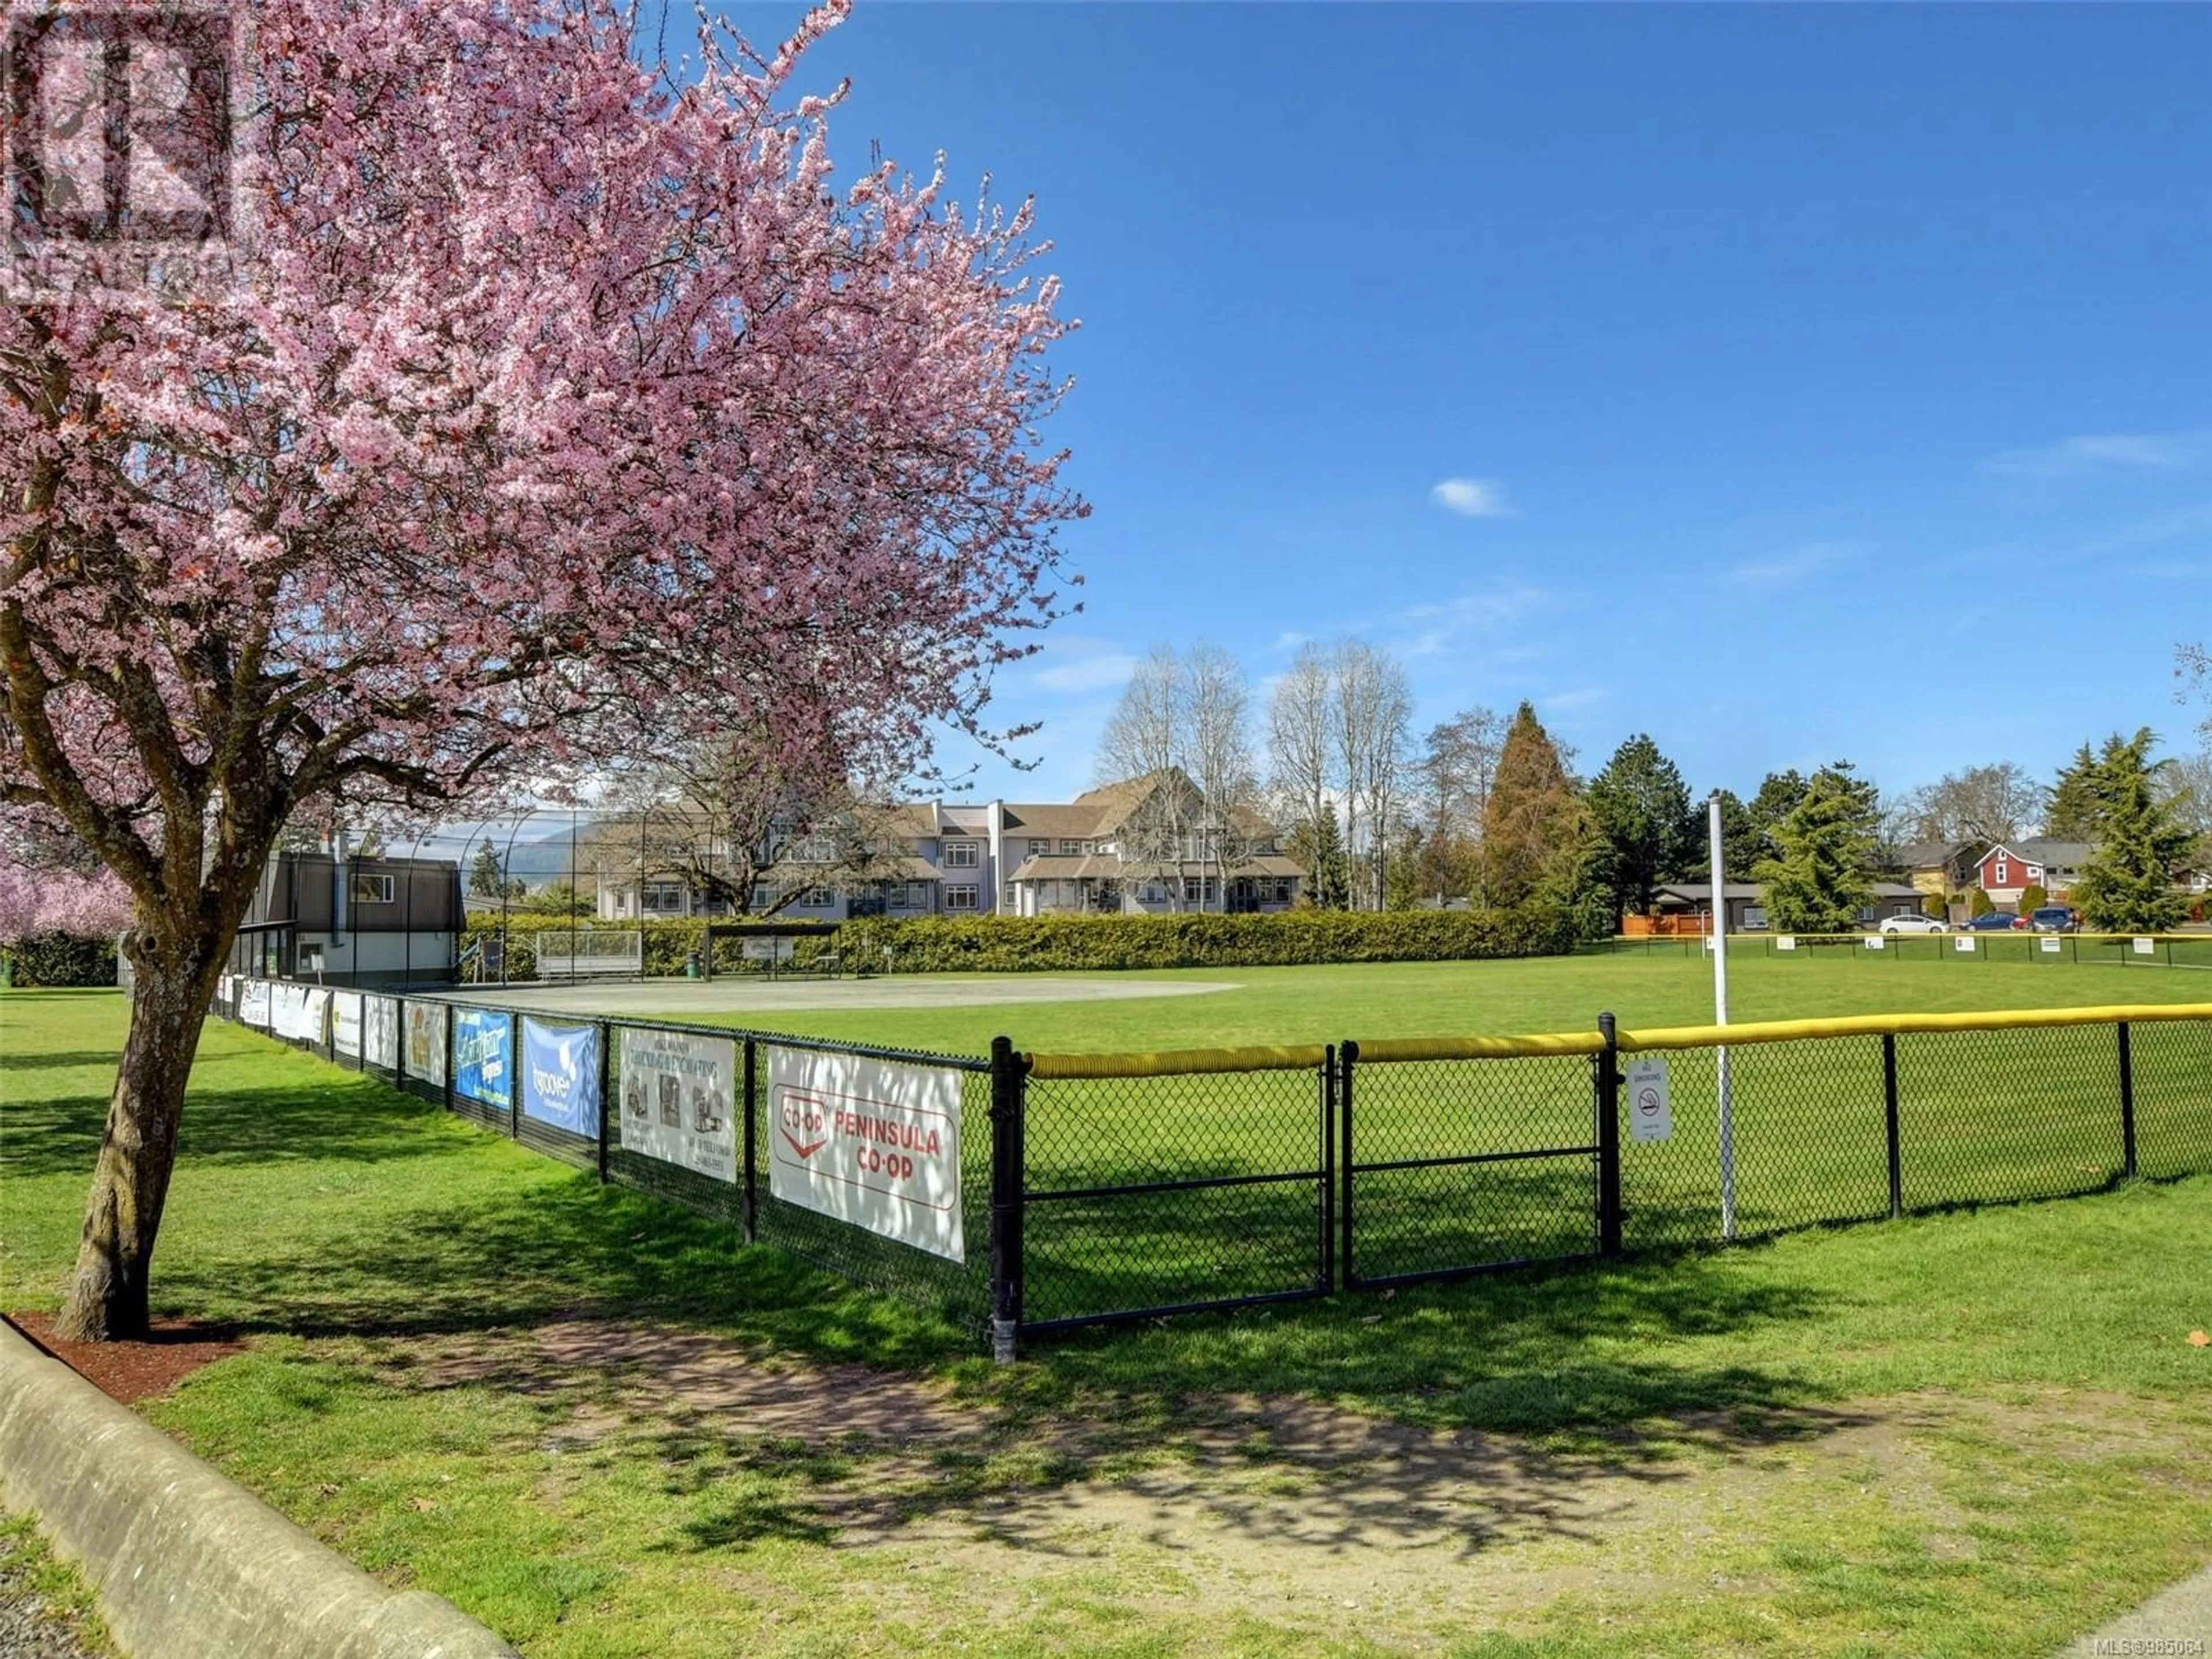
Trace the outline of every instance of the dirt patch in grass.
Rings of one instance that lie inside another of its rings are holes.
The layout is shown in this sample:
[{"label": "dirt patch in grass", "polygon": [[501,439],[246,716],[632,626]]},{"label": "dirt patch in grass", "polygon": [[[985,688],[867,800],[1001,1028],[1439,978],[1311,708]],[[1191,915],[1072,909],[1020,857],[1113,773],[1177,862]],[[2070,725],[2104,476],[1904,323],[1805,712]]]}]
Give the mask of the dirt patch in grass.
[{"label": "dirt patch in grass", "polygon": [[53,1336],[52,1316],[33,1312],[3,1316],[9,1324],[117,1401],[126,1405],[167,1394],[185,1377],[204,1366],[246,1352],[245,1344],[219,1331],[186,1321],[156,1321],[148,1340],[90,1343],[62,1340]]},{"label": "dirt patch in grass", "polygon": [[1206,1395],[1160,1403],[1092,1401],[1054,1415],[953,1399],[946,1387],[859,1366],[805,1367],[696,1331],[639,1322],[578,1322],[416,1344],[387,1356],[386,1377],[409,1389],[483,1385],[542,1396],[552,1424],[539,1449],[659,1462],[673,1482],[708,1499],[733,1482],[771,1480],[774,1499],[750,1497],[694,1527],[687,1547],[703,1558],[773,1529],[831,1549],[893,1552],[1015,1606],[1043,1581],[1109,1580],[1115,1600],[1145,1607],[1228,1608],[1316,1628],[1358,1610],[1405,1634],[1476,1620],[1508,1629],[1567,1595],[1630,1601],[1678,1591],[1751,1589],[1759,1570],[1721,1582],[1703,1547],[1716,1537],[1757,1536],[1767,1505],[1802,1509],[1811,1491],[1869,1495],[1937,1556],[1972,1555],[1972,1522],[1942,1498],[1934,1437],[1960,1433],[2044,1437],[2054,1445],[2144,1432],[2140,1404],[2051,1393],[1994,1402],[1931,1394],[1838,1405],[1692,1414],[1626,1430],[1538,1437],[1404,1424],[1291,1395]]}]

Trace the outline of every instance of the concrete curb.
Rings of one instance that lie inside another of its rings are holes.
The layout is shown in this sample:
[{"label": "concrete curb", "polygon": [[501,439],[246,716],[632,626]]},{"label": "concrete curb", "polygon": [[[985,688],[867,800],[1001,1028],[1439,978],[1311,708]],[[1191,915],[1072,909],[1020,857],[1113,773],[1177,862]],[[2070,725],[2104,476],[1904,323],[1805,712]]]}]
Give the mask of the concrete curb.
[{"label": "concrete curb", "polygon": [[61,1556],[79,1565],[94,1591],[112,1639],[134,1659],[520,1659],[514,1649],[441,1598],[425,1591],[394,1591],[355,1566],[0,1322],[0,1504],[35,1514]]}]

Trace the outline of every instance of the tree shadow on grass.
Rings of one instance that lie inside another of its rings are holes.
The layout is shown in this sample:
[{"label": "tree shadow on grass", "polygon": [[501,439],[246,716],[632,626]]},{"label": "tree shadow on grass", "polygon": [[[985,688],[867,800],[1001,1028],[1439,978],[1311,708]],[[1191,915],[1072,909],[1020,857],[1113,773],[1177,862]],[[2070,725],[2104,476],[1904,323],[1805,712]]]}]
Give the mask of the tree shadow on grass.
[{"label": "tree shadow on grass", "polygon": [[[441,1115],[436,1108],[396,1091],[375,1079],[319,1063],[305,1054],[281,1053],[253,1056],[250,1068],[234,1055],[213,1055],[196,1067],[178,1139],[180,1164],[257,1164],[291,1159],[332,1159],[371,1162],[451,1154],[453,1144],[423,1131],[426,1122]],[[90,1173],[103,1135],[115,1056],[49,1053],[0,1059],[0,1074],[21,1073],[0,1087],[0,1166],[17,1176]],[[35,1091],[24,1085],[24,1075],[58,1071],[66,1065],[100,1066],[98,1092]],[[268,1080],[271,1066],[281,1066],[276,1082]]]}]

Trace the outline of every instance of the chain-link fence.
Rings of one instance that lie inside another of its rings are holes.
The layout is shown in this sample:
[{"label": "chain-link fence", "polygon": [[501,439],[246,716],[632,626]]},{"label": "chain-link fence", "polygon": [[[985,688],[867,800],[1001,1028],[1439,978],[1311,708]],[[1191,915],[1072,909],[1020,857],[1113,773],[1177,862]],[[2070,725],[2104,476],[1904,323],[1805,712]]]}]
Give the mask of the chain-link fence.
[{"label": "chain-link fence", "polygon": [[849,1279],[940,1310],[1010,1355],[1018,1339],[1088,1323],[1251,1305],[1540,1262],[1750,1238],[1813,1225],[2095,1192],[2127,1179],[2212,1172],[2212,1004],[1889,1016],[1625,1032],[1604,1015],[1589,1033],[1123,1054],[1020,1054],[1002,1037],[988,1057],[949,1056],[672,1022],[547,1016],[450,997],[397,996],[227,977],[216,1000],[219,1014],[406,1090],[600,1178],[680,1204]]},{"label": "chain-link fence", "polygon": [[[1978,928],[1967,924],[1946,924],[1941,932],[1926,931],[1916,921],[1910,931],[1819,934],[1767,931],[1730,933],[1725,939],[1731,958],[1754,956],[1803,963],[1832,963],[1845,957],[1872,970],[1904,961],[1941,962],[1965,971],[1995,963],[2051,966],[2085,964],[2138,969],[2156,968],[2197,971],[2212,970],[2212,931],[2142,934],[2082,932],[2039,932],[2022,927]],[[1709,955],[1715,946],[1710,934],[1690,932],[1616,937],[1580,948],[1588,954],[1693,958]]]}]

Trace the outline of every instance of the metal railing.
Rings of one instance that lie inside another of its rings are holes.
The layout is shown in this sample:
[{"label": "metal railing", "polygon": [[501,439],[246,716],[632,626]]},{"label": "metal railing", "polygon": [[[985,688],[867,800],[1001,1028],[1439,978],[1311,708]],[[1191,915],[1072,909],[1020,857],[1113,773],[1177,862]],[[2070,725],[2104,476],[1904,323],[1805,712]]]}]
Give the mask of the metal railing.
[{"label": "metal railing", "polygon": [[[2212,1004],[1908,1014],[1621,1031],[1608,1015],[1586,1032],[1114,1054],[1021,1054],[1002,1036],[986,1057],[947,1056],[679,1022],[539,1014],[441,996],[392,996],[226,979],[217,1012],[402,1088],[615,1183],[672,1200],[859,1282],[939,1310],[1011,1358],[1020,1340],[1084,1325],[1260,1305],[1539,1264],[1752,1238],[1808,1226],[2100,1191],[2127,1180],[2212,1172]],[[798,1164],[844,1133],[837,1157],[907,1145],[938,1182],[924,1235],[900,1231],[866,1201],[787,1185]],[[928,1165],[899,1101],[933,1091],[952,1143]],[[562,1077],[593,1103],[567,1116],[531,1099]]]}]

